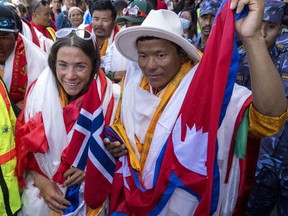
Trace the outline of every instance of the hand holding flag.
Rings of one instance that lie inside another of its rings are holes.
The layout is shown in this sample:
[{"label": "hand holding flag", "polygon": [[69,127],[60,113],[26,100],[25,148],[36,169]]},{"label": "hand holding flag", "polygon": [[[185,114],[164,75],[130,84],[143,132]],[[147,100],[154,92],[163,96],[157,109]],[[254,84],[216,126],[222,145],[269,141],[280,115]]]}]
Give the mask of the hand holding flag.
[{"label": "hand holding flag", "polygon": [[[230,7],[232,10],[236,9],[236,14],[239,14],[244,11],[245,14],[248,15],[240,19],[239,18],[236,22],[236,30],[240,37],[245,40],[246,39],[257,36],[257,32],[259,33],[261,29],[261,26],[263,14],[263,10],[264,4],[262,0],[254,0],[246,1],[232,0]],[[248,8],[249,9],[249,13],[245,12]]]}]

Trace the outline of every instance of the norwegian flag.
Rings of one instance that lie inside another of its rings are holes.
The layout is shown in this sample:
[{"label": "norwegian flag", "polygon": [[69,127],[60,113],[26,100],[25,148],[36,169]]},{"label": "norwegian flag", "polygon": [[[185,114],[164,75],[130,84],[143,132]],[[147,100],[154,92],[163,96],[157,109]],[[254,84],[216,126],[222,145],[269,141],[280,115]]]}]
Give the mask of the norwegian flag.
[{"label": "norwegian flag", "polygon": [[[103,203],[108,195],[112,180],[115,164],[115,160],[105,148],[102,139],[103,139],[104,117],[99,96],[97,89],[96,82],[93,81],[90,86],[85,98],[93,98],[93,100],[84,100],[80,113],[75,126],[73,130],[73,134],[69,146],[65,151],[64,156],[68,165],[70,164],[82,170],[86,169],[86,173],[84,194],[86,203],[92,207],[98,207]],[[80,185],[77,185],[68,187],[65,196],[72,204],[65,210],[64,214],[68,214],[75,211],[78,207],[80,202],[79,193]]]},{"label": "norwegian flag", "polygon": [[[105,200],[110,192],[111,188],[116,161],[112,155],[108,152],[104,145],[103,140],[104,118],[101,106],[100,99],[98,94],[94,94],[91,98],[94,98],[95,103],[92,101],[88,101],[87,108],[83,116],[83,120],[85,119],[90,122],[86,128],[90,133],[88,141],[89,145],[86,172],[84,195],[85,201],[88,206],[92,208],[96,208],[102,205]],[[87,107],[84,104],[82,109]]]},{"label": "norwegian flag", "polygon": [[[204,54],[186,94],[176,122],[170,135],[157,159],[153,184],[152,188],[147,190],[144,188],[138,173],[132,167],[128,156],[121,157],[117,163],[110,202],[111,202],[110,210],[112,215],[158,215],[162,211],[177,188],[181,188],[191,195],[195,198],[194,204],[193,215],[211,215],[216,211],[219,199],[220,175],[217,160],[218,145],[217,142],[217,132],[225,115],[227,106],[230,100],[237,73],[239,59],[235,37],[235,25],[234,12],[230,10],[230,6],[231,0],[224,0],[215,19],[215,23],[206,46]],[[106,131],[113,135],[113,129],[108,127]],[[190,202],[189,206],[193,206]]]}]

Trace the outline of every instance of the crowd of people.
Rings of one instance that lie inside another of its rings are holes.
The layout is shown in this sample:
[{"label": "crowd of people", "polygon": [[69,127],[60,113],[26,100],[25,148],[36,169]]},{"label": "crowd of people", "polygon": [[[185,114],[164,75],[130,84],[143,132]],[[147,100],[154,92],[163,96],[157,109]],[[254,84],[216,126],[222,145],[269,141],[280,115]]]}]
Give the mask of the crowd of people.
[{"label": "crowd of people", "polygon": [[288,4],[286,0],[136,0],[132,1],[118,0],[23,0],[13,1],[1,0],[0,6],[0,215],[39,216],[67,215],[71,216],[96,215],[224,215],[271,215],[272,210],[281,216],[288,215],[288,123],[287,119],[288,75]]}]

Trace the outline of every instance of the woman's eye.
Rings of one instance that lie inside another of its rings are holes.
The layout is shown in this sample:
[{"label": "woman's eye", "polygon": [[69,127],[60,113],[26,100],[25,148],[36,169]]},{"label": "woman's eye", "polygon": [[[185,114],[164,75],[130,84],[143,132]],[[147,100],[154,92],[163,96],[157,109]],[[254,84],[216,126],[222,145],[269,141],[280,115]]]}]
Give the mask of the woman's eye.
[{"label": "woman's eye", "polygon": [[77,64],[75,68],[79,71],[81,71],[86,69],[86,65],[81,64]]},{"label": "woman's eye", "polygon": [[85,65],[78,65],[79,68],[86,68]]},{"label": "woman's eye", "polygon": [[57,67],[62,68],[68,67],[67,66],[67,65],[63,63],[59,63],[58,62]]}]

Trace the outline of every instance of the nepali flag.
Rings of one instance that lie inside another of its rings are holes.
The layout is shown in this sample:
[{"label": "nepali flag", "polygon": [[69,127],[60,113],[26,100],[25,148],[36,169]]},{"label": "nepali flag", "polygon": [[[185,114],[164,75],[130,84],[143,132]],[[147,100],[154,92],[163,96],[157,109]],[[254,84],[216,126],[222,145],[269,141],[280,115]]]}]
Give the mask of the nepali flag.
[{"label": "nepali flag", "polygon": [[[217,162],[217,154],[218,150],[217,135],[218,130],[225,115],[227,107],[231,97],[238,69],[239,58],[235,36],[235,24],[234,13],[230,8],[231,0],[224,0],[216,16],[213,28],[206,46],[204,54],[191,83],[186,93],[184,100],[173,129],[168,139],[162,149],[157,159],[152,189],[145,189],[138,172],[132,168],[130,158],[126,156],[121,157],[117,163],[110,202],[111,202],[110,209],[112,215],[157,215],[161,213],[169,201],[176,189],[180,188],[195,198],[194,204],[190,202],[187,206],[192,208],[193,215],[212,215],[217,209],[219,199],[220,177],[219,168]],[[113,127],[107,128],[108,134],[113,135]],[[183,198],[183,203],[187,200]]]},{"label": "nepali flag", "polygon": [[222,2],[215,19],[213,28],[206,45],[204,54],[189,88],[178,117],[181,118],[181,137],[185,138],[190,131],[189,128],[203,134],[201,139],[198,139],[199,135],[197,136],[187,144],[196,142],[198,146],[206,146],[207,150],[207,155],[205,164],[208,177],[195,174],[193,176],[194,180],[192,190],[201,197],[194,215],[211,215],[216,211],[219,199],[220,177],[219,169],[217,161],[218,144],[217,143],[217,133],[220,126],[225,115],[227,107],[231,97],[238,70],[239,57],[235,35],[235,24],[234,13],[230,8],[231,0],[227,0]]}]

